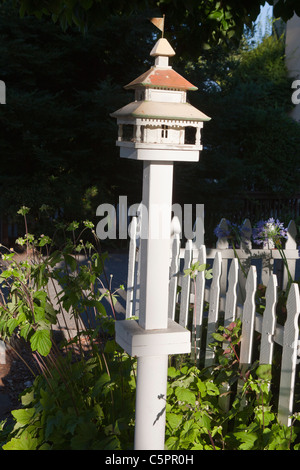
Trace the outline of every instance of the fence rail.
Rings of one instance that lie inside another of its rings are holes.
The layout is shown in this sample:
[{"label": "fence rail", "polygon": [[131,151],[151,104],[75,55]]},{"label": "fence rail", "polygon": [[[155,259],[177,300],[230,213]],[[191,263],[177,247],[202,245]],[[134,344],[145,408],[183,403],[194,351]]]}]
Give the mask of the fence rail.
[{"label": "fence rail", "polygon": [[[298,322],[300,311],[299,287],[296,283],[291,284],[286,306],[287,313],[284,325],[276,323],[277,292],[280,280],[282,287],[286,285],[286,275],[280,276],[273,273],[274,264],[268,261],[279,259],[275,249],[253,250],[247,243],[247,250],[242,246],[237,252],[241,260],[236,258],[233,250],[229,248],[225,240],[218,240],[216,249],[206,250],[205,245],[197,246],[197,241],[188,240],[182,249],[178,233],[173,236],[170,252],[169,317],[178,322],[183,326],[192,329],[192,347],[197,361],[204,360],[204,367],[213,364],[215,357],[214,349],[209,345],[213,342],[212,336],[221,320],[227,326],[238,317],[242,319],[242,337],[240,353],[240,363],[245,367],[251,364],[253,355],[253,337],[256,330],[261,336],[259,360],[260,364],[272,364],[275,343],[282,348],[280,363],[280,380],[278,410],[278,417],[282,424],[290,425],[293,407],[296,369],[300,342]],[[128,277],[126,317],[138,316],[139,302],[139,253],[138,240],[131,236]],[[253,258],[263,260],[260,275],[266,286],[266,301],[264,315],[258,314],[255,299],[258,283],[258,275],[259,267],[250,264]],[[293,274],[298,253],[295,247],[295,227],[292,221],[289,225],[289,234],[285,251],[287,258],[290,262],[290,268]],[[197,261],[201,264],[205,264],[212,258],[212,280],[209,284],[203,271],[199,271],[194,279],[184,275],[184,271]],[[202,337],[204,318],[207,319],[206,338]],[[245,278],[240,261],[247,270]],[[208,311],[203,310],[208,301]],[[136,224],[133,220],[133,231]]]}]

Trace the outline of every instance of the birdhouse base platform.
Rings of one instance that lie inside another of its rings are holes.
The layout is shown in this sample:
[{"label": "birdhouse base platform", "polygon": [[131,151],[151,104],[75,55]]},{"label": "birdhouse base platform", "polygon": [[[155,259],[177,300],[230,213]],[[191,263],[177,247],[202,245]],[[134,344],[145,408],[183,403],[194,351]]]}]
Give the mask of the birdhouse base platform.
[{"label": "birdhouse base platform", "polygon": [[115,323],[116,341],[129,355],[136,357],[145,356],[155,356],[175,354],[187,354],[191,352],[191,340],[189,331],[174,321],[169,319],[167,328],[160,329],[146,330],[139,325],[137,320],[126,320],[118,321]]}]

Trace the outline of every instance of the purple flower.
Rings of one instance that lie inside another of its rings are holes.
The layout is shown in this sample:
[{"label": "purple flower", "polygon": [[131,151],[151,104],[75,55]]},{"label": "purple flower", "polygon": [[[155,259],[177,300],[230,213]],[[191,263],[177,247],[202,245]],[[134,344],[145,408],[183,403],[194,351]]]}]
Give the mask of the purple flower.
[{"label": "purple flower", "polygon": [[237,224],[226,219],[226,222],[227,228],[223,228],[222,226],[218,225],[214,230],[214,234],[215,234],[217,238],[225,238],[234,243],[240,244],[243,237],[245,237],[247,231],[249,231],[249,228]]},{"label": "purple flower", "polygon": [[283,238],[287,239],[288,238],[287,234],[287,230],[284,226],[282,222],[281,223],[278,219],[270,218],[265,221],[259,221],[256,226],[253,230],[253,239],[256,244],[263,244],[269,241],[273,242],[275,246],[281,246],[282,240]]}]

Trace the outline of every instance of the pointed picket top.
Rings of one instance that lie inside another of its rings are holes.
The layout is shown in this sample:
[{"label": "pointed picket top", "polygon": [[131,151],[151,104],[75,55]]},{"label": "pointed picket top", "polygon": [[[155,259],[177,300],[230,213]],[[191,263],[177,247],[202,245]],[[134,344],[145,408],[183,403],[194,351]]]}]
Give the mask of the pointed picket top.
[{"label": "pointed picket top", "polygon": [[203,244],[202,244],[199,249],[198,257],[198,261],[200,265],[202,264],[206,264],[206,246]]},{"label": "pointed picket top", "polygon": [[[216,248],[221,249],[226,249],[229,247],[229,243],[227,237],[219,237],[216,244]],[[224,233],[228,232],[228,227],[227,220],[224,218],[222,218],[218,226],[222,233]]]},{"label": "pointed picket top", "polygon": [[297,229],[296,224],[294,220],[291,220],[287,228],[287,237],[288,237],[285,245],[285,249],[296,249],[297,247],[296,239],[297,233]]},{"label": "pointed picket top", "polygon": [[171,237],[175,235],[176,234],[180,235],[181,233],[181,226],[180,221],[178,217],[179,216],[174,216],[171,221]]},{"label": "pointed picket top", "polygon": [[251,239],[252,233],[252,226],[250,220],[247,218],[246,218],[243,223],[241,229],[241,248],[245,251],[250,250],[252,247]]}]

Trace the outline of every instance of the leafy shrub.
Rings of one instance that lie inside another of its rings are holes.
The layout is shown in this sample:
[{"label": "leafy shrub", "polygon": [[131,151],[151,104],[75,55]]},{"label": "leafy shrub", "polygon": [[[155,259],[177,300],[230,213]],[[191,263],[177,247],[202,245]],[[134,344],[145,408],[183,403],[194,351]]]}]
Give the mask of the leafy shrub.
[{"label": "leafy shrub", "polygon": [[[91,241],[83,242],[82,233],[76,234],[81,225],[75,222],[66,227],[65,243],[59,250],[50,238],[43,236],[37,239],[28,233],[19,241],[31,255],[20,261],[12,251],[2,255],[7,265],[0,275],[2,291],[0,305],[0,335],[6,340],[14,334],[27,341],[40,370],[32,385],[21,394],[21,408],[12,411],[13,423],[0,422],[0,444],[3,450],[85,450],[108,449],[118,450],[131,449],[133,445],[136,360],[127,355],[114,341],[114,294],[108,290],[105,294],[111,302],[112,315],[108,315],[102,301],[104,294],[97,288],[103,268],[103,258]],[[291,428],[279,424],[270,391],[270,367],[254,365],[241,373],[239,358],[241,325],[239,320],[226,327],[220,327],[214,335],[215,364],[209,368],[197,369],[189,357],[170,357],[166,411],[166,448],[170,450],[184,449],[245,450],[299,449],[297,423],[299,416],[295,414]],[[62,312],[66,312],[76,320],[77,332],[59,344],[54,339],[53,328]],[[48,294],[47,286],[54,281],[60,286],[56,293],[56,305]],[[93,321],[82,324],[82,314],[88,317],[91,309],[94,315]],[[83,230],[93,230],[93,224],[85,221]],[[195,269],[205,269],[205,267],[194,266],[186,275],[193,275]],[[21,208],[26,221],[27,208]],[[85,263],[78,256],[82,251],[84,255]]]}]

